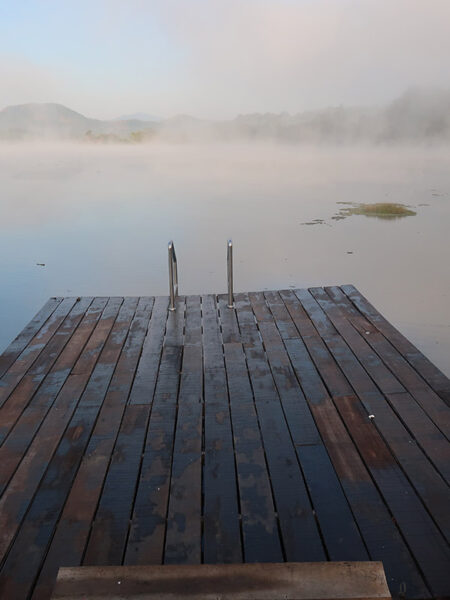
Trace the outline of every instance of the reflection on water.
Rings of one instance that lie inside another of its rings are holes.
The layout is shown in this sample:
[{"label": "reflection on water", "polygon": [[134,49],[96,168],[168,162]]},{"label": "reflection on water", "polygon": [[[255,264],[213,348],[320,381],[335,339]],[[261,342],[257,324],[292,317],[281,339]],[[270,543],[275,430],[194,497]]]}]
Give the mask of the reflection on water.
[{"label": "reflection on water", "polygon": [[[436,363],[450,375],[450,322],[448,310],[450,291],[448,228],[450,213],[450,151],[439,148],[418,149],[316,148],[264,145],[185,145],[111,146],[0,146],[0,177],[2,182],[0,236],[0,348],[5,347],[50,295],[130,295],[167,293],[167,241],[173,237],[177,248],[181,293],[222,292],[226,289],[226,239],[233,237],[235,256],[235,287],[237,291],[354,283],[372,302]],[[355,211],[351,219],[332,220],[338,202],[345,202],[347,209],[379,203],[404,206],[418,214],[412,219],[369,219]],[[315,222],[321,227],[301,227]]]}]

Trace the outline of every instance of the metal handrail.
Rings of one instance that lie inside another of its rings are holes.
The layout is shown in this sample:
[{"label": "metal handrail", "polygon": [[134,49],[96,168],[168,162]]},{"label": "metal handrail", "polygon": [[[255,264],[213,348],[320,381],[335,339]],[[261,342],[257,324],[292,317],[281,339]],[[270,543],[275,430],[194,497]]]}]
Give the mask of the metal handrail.
[{"label": "metal handrail", "polygon": [[178,279],[177,260],[173,241],[168,242],[168,250],[169,272],[169,290],[170,296],[169,311],[176,311],[175,299],[178,295]]},{"label": "metal handrail", "polygon": [[230,310],[234,308],[233,293],[233,246],[232,241],[230,238],[227,243],[227,269],[228,291],[228,302],[227,306]]}]

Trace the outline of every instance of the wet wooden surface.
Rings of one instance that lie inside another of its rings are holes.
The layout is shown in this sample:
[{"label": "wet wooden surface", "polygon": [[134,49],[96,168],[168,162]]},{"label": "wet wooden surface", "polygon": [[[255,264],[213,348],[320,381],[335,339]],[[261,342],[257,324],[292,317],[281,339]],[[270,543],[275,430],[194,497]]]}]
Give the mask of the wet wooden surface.
[{"label": "wet wooden surface", "polygon": [[96,567],[92,566],[60,568],[51,600],[171,600],[188,597],[200,600],[279,600],[391,600],[382,564],[378,562],[313,562],[293,563],[282,563],[224,564],[121,566]]},{"label": "wet wooden surface", "polygon": [[49,599],[59,566],[228,563],[255,562],[382,561],[392,595],[416,599],[450,597],[450,381],[372,307],[353,286],[236,294],[236,310],[227,309],[225,297],[213,295],[178,297],[176,313],[168,312],[168,298],[51,298],[0,358],[0,598]]}]

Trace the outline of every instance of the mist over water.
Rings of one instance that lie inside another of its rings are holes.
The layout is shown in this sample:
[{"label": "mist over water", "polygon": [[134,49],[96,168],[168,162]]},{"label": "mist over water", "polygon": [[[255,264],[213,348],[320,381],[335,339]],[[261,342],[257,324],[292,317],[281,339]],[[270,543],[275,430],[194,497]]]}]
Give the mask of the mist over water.
[{"label": "mist over water", "polygon": [[[1,213],[0,258],[2,281],[0,289],[0,351],[4,348],[51,295],[167,295],[167,241],[174,239],[179,263],[180,294],[222,292],[226,290],[226,239],[233,237],[235,256],[235,291],[247,291],[353,283],[373,304],[449,376],[450,322],[448,311],[450,297],[449,248],[450,200],[450,151],[448,147],[299,146],[263,143],[223,143],[175,144],[156,143],[140,145],[0,144]],[[403,218],[379,219],[356,213],[335,221],[342,202],[403,204],[417,214]]]}]

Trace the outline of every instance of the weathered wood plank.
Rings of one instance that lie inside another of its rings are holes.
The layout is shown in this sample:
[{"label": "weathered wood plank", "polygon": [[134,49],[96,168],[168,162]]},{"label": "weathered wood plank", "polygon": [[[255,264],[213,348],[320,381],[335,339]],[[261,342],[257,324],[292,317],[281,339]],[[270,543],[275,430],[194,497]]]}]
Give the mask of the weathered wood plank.
[{"label": "weathered wood plank", "polygon": [[276,322],[277,328],[282,339],[299,338],[299,333],[283,301],[278,292],[271,291],[264,294],[272,316],[271,320]]},{"label": "weathered wood plank", "polygon": [[[317,304],[311,303],[311,296],[306,292],[301,295],[307,299],[309,311],[313,322],[319,310],[324,312],[339,332],[341,337],[325,338],[325,342],[342,370],[341,379],[345,375],[358,395],[367,412],[367,417],[369,414],[376,415],[372,422],[385,440],[382,445],[388,445],[414,486],[422,500],[432,513],[446,538],[450,541],[450,489],[418,445],[411,443],[411,435],[405,428],[401,421],[360,364],[358,358],[363,362],[367,353],[372,352],[365,341],[341,314],[340,310],[322,289],[311,290]],[[441,442],[443,451],[449,452],[449,445],[440,431],[436,429],[437,440]],[[348,395],[348,391],[344,389],[338,396]],[[383,392],[383,381],[378,386]]]},{"label": "weathered wood plank", "polygon": [[[450,466],[450,446],[447,438],[430,418],[423,408],[413,398],[406,390],[393,392],[374,377],[376,383],[393,408],[437,469],[449,484]],[[339,309],[338,318],[345,318],[354,325],[357,320],[358,323],[357,329],[367,342],[373,338],[374,328],[357,310],[340,288],[332,287],[325,290]],[[368,345],[360,342],[355,349],[359,360],[365,365],[365,356],[368,352]],[[450,412],[443,406],[445,412]]]},{"label": "weathered wood plank", "polygon": [[0,593],[6,597],[25,597],[31,589],[37,576],[66,498],[71,486],[100,409],[116,364],[128,331],[129,326],[137,304],[137,299],[127,298],[123,304],[111,332],[76,410],[52,459],[0,572]]},{"label": "weathered wood plank", "polygon": [[[128,479],[129,472],[135,468],[135,461],[140,461],[140,453],[139,438],[144,435],[146,422],[142,417],[144,412],[135,410],[125,413],[128,397],[146,333],[153,305],[153,298],[142,297],[139,301],[112,378],[84,457],[66,503],[63,519],[77,525],[77,541],[71,559],[81,561],[84,552],[83,563],[88,564],[121,564],[131,511],[131,503],[134,493],[135,481]],[[76,508],[80,498],[86,494],[88,488],[90,494],[83,501],[83,512],[70,513]],[[130,500],[129,505],[124,501],[121,509],[120,498]],[[91,535],[87,543],[91,521],[93,521]],[[131,436],[135,430],[136,436]]]},{"label": "weathered wood plank", "polygon": [[[355,445],[340,417],[332,401],[317,369],[309,353],[309,341],[318,333],[310,321],[308,326],[303,325],[306,314],[295,294],[290,291],[283,291],[281,295],[289,312],[300,328],[309,332],[301,339],[293,339],[284,341],[290,359],[332,461],[372,560],[381,560],[385,566],[389,585],[394,595],[400,593],[406,583],[409,596],[416,598],[427,598],[431,596],[411,554],[394,522]],[[327,325],[322,330],[331,331]]]},{"label": "weathered wood plank", "polygon": [[[353,328],[346,327],[351,336],[351,329],[355,328],[361,335],[354,334],[354,338],[364,338],[363,342],[376,353],[402,385],[402,389],[397,390],[384,388],[385,393],[392,393],[408,391],[426,411],[435,424],[449,440],[450,436],[450,407],[426,382],[386,338],[362,316],[354,316],[354,308],[343,293],[335,289],[331,292],[334,303],[333,310],[341,312],[343,317],[348,319],[347,323],[351,323]],[[361,355],[361,360],[365,359],[367,351]],[[340,303],[336,307],[336,301]]]},{"label": "weathered wood plank", "polygon": [[60,393],[54,406],[47,417],[38,435],[34,440],[8,487],[3,494],[0,500],[0,546],[3,556],[36,491],[37,487],[60,440],[80,398],[102,348],[117,315],[122,299],[110,299],[97,326],[86,347],[84,352],[75,365],[79,372],[71,374]]},{"label": "weathered wood plank", "polygon": [[242,523],[243,549],[245,562],[274,562],[283,560],[283,553],[278,528],[278,522],[275,511],[269,475],[265,458],[260,431],[242,345],[237,343],[226,343],[224,347],[227,376],[230,398],[231,414],[235,449]]},{"label": "weathered wood plank", "polygon": [[[30,368],[42,352],[46,350],[48,344],[71,310],[77,302],[77,298],[65,298],[53,312],[44,324],[34,336],[26,347],[6,372],[0,379],[0,408],[8,397]],[[35,367],[36,376],[43,368],[42,363],[40,369]]]},{"label": "weathered wood plank", "polygon": [[408,392],[397,394],[386,394],[385,396],[398,415],[400,416],[405,425],[411,433],[414,440],[410,440],[410,443],[418,443],[444,479],[450,485],[450,444],[438,429],[422,408],[417,404]]},{"label": "weathered wood plank", "polygon": [[63,380],[67,377],[76,358],[82,349],[79,345],[78,335],[75,339],[75,344],[70,345],[69,350],[65,352],[68,343],[92,302],[93,298],[84,298],[75,304],[71,311],[34,364],[20,382],[0,409],[0,443],[4,440],[24,409],[31,403],[34,394],[40,385],[49,386],[52,397]]},{"label": "weathered wood plank", "polygon": [[[439,530],[436,526],[423,506],[410,483],[399,466],[386,443],[369,418],[359,399],[355,396],[334,397],[335,403],[369,470],[394,516],[404,537],[422,569],[428,582],[436,595],[443,594],[448,586],[443,569],[450,568],[450,556],[448,547]],[[331,319],[307,290],[298,290],[296,294],[315,325],[322,330],[322,337],[332,353],[338,344],[341,352],[333,354],[338,362],[344,352],[350,353],[342,338],[328,335],[331,327],[336,326],[341,334],[345,335],[344,326],[335,318]],[[425,473],[428,483],[434,479],[435,489],[439,490],[440,496],[433,505],[442,519],[441,526],[446,526],[448,512],[438,508],[450,505],[444,502],[448,489],[435,472],[430,472],[430,463],[416,447],[406,444],[410,452],[419,451],[414,463],[404,460],[404,469],[413,468],[417,478]],[[373,384],[355,358],[348,370],[340,361],[341,367],[364,403],[365,395]],[[388,405],[378,392],[380,401],[377,409],[380,414],[384,408],[390,412],[389,425],[396,427],[399,437],[404,431],[402,426]],[[318,289],[313,292],[321,299],[325,291]],[[360,393],[357,389],[359,378],[364,388]],[[396,438],[392,435],[390,443],[396,444]],[[389,435],[390,431],[384,428],[384,435]],[[328,296],[328,301],[322,302],[328,306],[331,301]],[[323,327],[327,320],[329,325]]]},{"label": "weathered wood plank", "polygon": [[[259,422],[255,407],[255,403],[242,343],[224,343],[224,352],[231,414],[242,521],[243,554],[245,562],[276,562],[284,559],[283,550],[279,533],[278,520],[275,509],[269,473],[265,457]],[[253,328],[254,316],[250,306],[242,300],[241,295],[235,295],[235,304],[241,307],[239,330],[246,344],[252,344],[255,339]],[[236,320],[236,311],[232,310],[229,314]],[[226,322],[221,325],[227,337]],[[259,334],[255,337],[260,341]],[[244,330],[249,325],[250,329]]]},{"label": "weathered wood plank", "polygon": [[[292,363],[303,389],[352,510],[372,560],[381,560],[385,566],[389,585],[393,594],[400,594],[406,582],[409,593],[413,598],[429,598],[430,594],[426,587],[414,561],[379,492],[361,458],[357,449],[349,435],[326,391],[319,375],[314,368],[303,341],[294,339],[284,341]],[[306,389],[318,388],[317,394],[311,398]]]},{"label": "weathered wood plank", "polygon": [[[196,600],[210,600],[217,597],[223,600],[336,600],[355,598],[367,600],[391,600],[382,565],[374,562],[335,563],[287,563],[239,565],[199,565],[195,567],[182,565],[135,567],[105,567],[63,568],[59,573],[53,600],[94,600],[126,598],[130,600],[169,600],[195,595]],[[120,597],[117,589],[120,582]]]},{"label": "weathered wood plank", "polygon": [[[280,524],[283,545],[287,561],[325,560],[325,553],[304,480],[296,455],[277,392],[264,352],[263,346],[254,344],[251,348],[245,347],[246,360],[254,394],[256,410],[258,417],[273,490],[274,498]],[[267,321],[271,318],[270,312],[264,302],[258,302],[259,294],[249,294],[253,305],[258,305],[257,313]],[[245,298],[235,305],[238,322],[242,304],[250,301]]]},{"label": "weathered wood plank", "polygon": [[[240,526],[239,500],[230,409],[219,318],[222,323],[227,323],[223,298],[219,299],[217,304],[212,296],[202,297],[203,337],[202,342],[206,353],[211,352],[218,357],[222,354],[221,359],[216,363],[208,362],[208,366],[204,368],[204,457],[203,480],[204,499],[203,508],[203,562],[208,563],[242,563],[243,555]],[[232,339],[231,333],[234,329],[234,323],[229,329],[227,325],[222,325],[227,339]]]},{"label": "weathered wood plank", "polygon": [[164,557],[164,564],[200,564],[202,556],[202,526],[201,522],[202,508],[202,442],[203,420],[203,365],[201,327],[201,310],[200,297],[187,297],[186,302],[185,340],[178,398],[178,408],[172,464],[170,489]]},{"label": "weathered wood plank", "polygon": [[180,296],[176,302],[176,312],[168,312],[165,338],[156,388],[149,421],[140,476],[133,511],[124,560],[124,564],[161,564],[163,560],[172,460],[181,364],[182,364],[185,299]]},{"label": "weathered wood plank", "polygon": [[[99,509],[99,521],[105,522],[105,536],[100,536],[103,542],[98,550],[100,562],[109,556],[117,562],[116,556],[122,557],[126,539],[134,492],[141,455],[143,440],[145,434],[147,406],[142,409],[125,409],[127,397],[136,363],[139,357],[149,318],[154,316],[153,298],[141,298],[132,322],[128,336],[104,402],[104,406],[97,423],[66,502],[36,585],[33,598],[46,599],[49,594],[60,563],[75,565],[81,564],[108,466],[112,449],[124,408],[126,412],[111,463],[111,470],[105,484],[104,498]],[[111,499],[116,495],[124,500],[122,505],[109,521],[107,513]],[[128,505],[124,499],[132,499]],[[128,372],[128,380],[124,380]]]},{"label": "weathered wood plank", "polygon": [[55,297],[49,299],[28,324],[15,338],[4,351],[0,357],[0,378],[4,375],[18,357],[24,350],[35,335],[46,321],[56,309],[64,298],[61,297]]},{"label": "weathered wood plank", "polygon": [[152,403],[159,369],[166,324],[168,307],[168,297],[156,297],[146,338],[144,342],[141,355],[130,395],[129,404],[146,404],[150,405]]},{"label": "weathered wood plank", "polygon": [[242,343],[244,348],[250,348],[254,346],[260,347],[261,343],[261,337],[258,329],[255,325],[255,316],[246,294],[235,294],[235,300],[239,305],[239,321],[238,321],[240,336],[240,343]]},{"label": "weathered wood plank", "polygon": [[[79,530],[84,523],[86,541],[90,523],[92,520],[92,527],[83,558],[83,565],[118,565],[122,563],[132,509],[136,481],[134,476],[139,468],[148,412],[146,405],[139,404],[126,406],[109,466],[107,462],[107,450],[104,446],[101,453],[95,451],[95,460],[91,460],[93,454],[79,469],[79,482],[75,481],[73,489],[75,503],[75,493],[79,491],[82,478],[90,484],[89,510],[84,501],[85,514],[79,516],[77,522]],[[79,553],[77,564],[81,561],[82,553]],[[116,429],[118,419],[111,426]],[[89,464],[93,473],[87,473]],[[102,476],[106,478],[101,489]],[[69,514],[63,515],[63,519],[70,518]],[[97,511],[94,510],[98,502]],[[79,532],[77,540],[81,537]]]},{"label": "weathered wood plank", "polygon": [[382,441],[366,414],[358,398],[354,397],[336,398],[336,404],[360,451],[362,456],[392,513],[404,538],[417,561],[434,595],[438,597],[447,596],[450,592],[450,585],[448,574],[450,567],[450,550],[440,531],[424,508],[409,482],[398,466],[388,448]]},{"label": "weathered wood plank", "polygon": [[350,285],[345,285],[340,287],[364,317],[365,316],[391,343],[406,359],[423,378],[443,400],[450,404],[450,379],[445,375],[390,323],[386,320],[354,286]]},{"label": "weathered wood plank", "polygon": [[[34,396],[31,403],[23,411],[6,439],[0,449],[0,494],[4,490],[10,478],[20,462],[33,438],[68,378],[71,370],[82,351],[97,323],[107,302],[106,298],[97,298],[89,307],[79,325],[53,367]],[[3,423],[0,428],[3,432],[7,432],[7,423]],[[58,403],[57,408],[61,410]]]},{"label": "weathered wood plank", "polygon": [[268,359],[281,401],[292,438],[309,491],[325,545],[330,560],[367,560],[369,556],[340,483],[293,370],[281,336],[288,333],[287,339],[298,338],[299,335],[280,296],[272,292],[265,295],[268,306],[272,313],[272,322],[280,326],[278,337],[274,336],[269,339],[262,330],[262,335]]},{"label": "weathered wood plank", "polygon": [[[58,397],[56,405],[43,427],[41,432],[33,442],[29,451],[25,456],[12,480],[0,499],[0,556],[4,558],[10,544],[32,500],[36,489],[46,469],[52,455],[63,434],[65,428],[82,393],[91,370],[88,370],[85,378],[82,373],[72,375],[66,383]],[[82,363],[84,367],[81,371],[86,371],[88,364],[84,357],[89,356],[90,369],[94,367],[95,361],[107,335],[114,322],[120,304],[122,300],[118,303],[110,301],[99,324],[86,349],[86,353],[78,359],[77,365]]]}]

